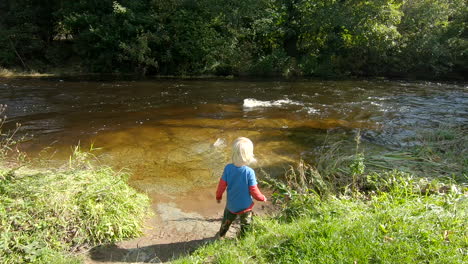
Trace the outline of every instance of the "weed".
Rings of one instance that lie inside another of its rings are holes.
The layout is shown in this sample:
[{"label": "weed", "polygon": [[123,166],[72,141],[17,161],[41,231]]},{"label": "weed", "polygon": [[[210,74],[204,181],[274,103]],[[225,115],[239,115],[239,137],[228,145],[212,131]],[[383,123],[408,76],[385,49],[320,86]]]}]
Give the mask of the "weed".
[{"label": "weed", "polygon": [[4,131],[3,128],[7,118],[5,114],[6,109],[7,105],[0,104],[0,161],[5,163],[6,158],[14,156],[17,161],[21,161],[25,159],[24,153],[20,152],[18,146],[21,141],[22,141],[23,137],[16,137],[17,133],[21,129],[21,124],[17,123],[13,130]]}]

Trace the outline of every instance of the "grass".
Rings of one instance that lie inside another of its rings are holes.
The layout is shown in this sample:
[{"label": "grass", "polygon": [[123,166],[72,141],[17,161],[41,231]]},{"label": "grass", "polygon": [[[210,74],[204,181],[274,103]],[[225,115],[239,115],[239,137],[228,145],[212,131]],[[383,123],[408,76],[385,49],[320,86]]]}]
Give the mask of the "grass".
[{"label": "grass", "polygon": [[175,260],[174,263],[468,263],[468,189],[466,173],[466,135],[457,130],[449,129],[443,132],[436,130],[421,136],[420,144],[403,152],[390,152],[380,155],[364,156],[360,150],[358,137],[356,151],[342,151],[339,143],[324,148],[316,166],[308,165],[302,162],[295,168],[291,168],[281,181],[264,175],[265,182],[273,191],[272,200],[278,205],[279,211],[277,215],[266,218],[256,218],[253,229],[242,238],[219,241],[201,247],[191,255]]},{"label": "grass", "polygon": [[0,67],[0,77],[6,78],[23,77],[47,77],[56,76],[56,74],[53,74],[41,73],[34,71],[23,71],[13,70],[7,69]]},{"label": "grass", "polygon": [[291,195],[287,202],[288,210],[283,210],[280,216],[268,219],[256,219],[254,230],[246,235],[243,239],[222,241],[207,245],[199,249],[192,255],[175,261],[174,263],[413,263],[466,263],[468,259],[468,209],[467,188],[425,179],[416,179],[405,173],[395,171],[390,173],[380,174],[382,181],[378,184],[374,184],[374,190],[366,194],[320,196],[312,193]]},{"label": "grass", "polygon": [[[103,76],[126,77],[139,77],[132,73],[121,73],[117,72],[99,73],[88,72],[83,70],[78,67],[71,67],[49,68],[44,72],[40,72],[33,70],[28,71],[15,69],[8,69],[0,67],[0,78],[5,78],[38,77],[62,77],[97,76]],[[235,77],[231,75],[226,76],[212,75],[207,74],[203,75],[153,75],[145,76],[150,78],[173,79],[232,79]]]},{"label": "grass", "polygon": [[52,170],[33,170],[23,167],[15,169],[0,167],[0,263],[80,263],[81,259],[73,254],[99,244],[110,243],[140,235],[143,221],[148,212],[149,200],[147,196],[139,193],[126,184],[127,174],[115,171],[110,168],[101,166],[93,167],[86,155],[75,152],[74,156],[64,168]]},{"label": "grass", "polygon": [[397,169],[411,173],[419,176],[428,177],[449,177],[454,178],[458,181],[466,181],[468,174],[468,134],[466,130],[460,127],[443,125],[438,128],[426,131],[421,131],[413,140],[417,142],[417,146],[408,147],[388,152],[369,155],[367,165],[376,169]]},{"label": "grass", "polygon": [[140,235],[143,223],[149,211],[149,198],[133,189],[127,183],[128,175],[97,163],[90,152],[83,152],[77,146],[68,163],[56,169],[40,169],[28,168],[24,156],[18,148],[18,143],[22,141],[16,135],[20,125],[11,131],[1,130],[6,118],[4,114],[6,106],[0,104],[0,263],[81,263],[82,259],[76,254],[97,245],[115,242]]}]

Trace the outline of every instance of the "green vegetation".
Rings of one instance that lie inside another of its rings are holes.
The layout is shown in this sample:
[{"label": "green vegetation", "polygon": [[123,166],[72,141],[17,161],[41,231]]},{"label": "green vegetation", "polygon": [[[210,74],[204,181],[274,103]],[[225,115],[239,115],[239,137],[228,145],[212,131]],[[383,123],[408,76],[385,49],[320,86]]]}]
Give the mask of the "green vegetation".
[{"label": "green vegetation", "polygon": [[[354,155],[345,155],[336,143],[322,152],[316,166],[307,165],[301,162],[296,169],[291,169],[282,180],[264,176],[265,182],[274,190],[273,199],[279,207],[280,211],[277,215],[269,218],[257,218],[253,230],[240,239],[218,241],[200,248],[190,256],[176,260],[175,263],[464,263],[468,261],[468,190],[466,168],[466,158],[459,158],[452,154],[466,152],[466,145],[456,146],[462,139],[448,135],[457,135],[459,130],[444,128],[423,136],[425,144],[412,149],[413,164],[405,169],[423,167],[430,163],[436,168],[444,168],[445,172],[441,174],[442,170],[426,170],[424,177],[383,167],[383,163],[373,164],[378,160],[376,155],[368,161],[359,148],[359,138],[357,138],[358,146]],[[427,149],[432,149],[431,156],[427,154]],[[447,150],[433,146],[446,146]],[[435,156],[440,158],[436,160],[429,158]],[[437,161],[442,167],[434,166]]]},{"label": "green vegetation", "polygon": [[47,263],[68,263],[72,260],[71,253],[96,245],[118,241],[140,235],[143,220],[148,211],[149,202],[147,197],[138,193],[126,184],[126,174],[115,172],[109,168],[77,168],[33,171],[26,169],[13,170],[2,167],[0,171],[0,263],[20,263],[24,262]]},{"label": "green vegetation", "polygon": [[0,263],[21,263],[25,262],[46,263],[68,263],[72,261],[79,262],[71,253],[100,244],[118,241],[141,234],[142,223],[148,212],[149,199],[128,186],[126,182],[127,175],[102,166],[95,168],[90,166],[82,154],[75,155],[69,168],[50,170],[30,170],[26,168],[12,169],[1,167],[0,172]]},{"label": "green vegetation", "polygon": [[315,76],[328,77],[348,75],[363,76],[384,76],[442,78],[464,78],[467,68],[467,9],[465,0],[385,0],[369,1],[355,0],[349,1],[327,0],[246,0],[228,1],[206,0],[135,0],[69,1],[47,0],[36,1],[26,0],[8,0],[0,2],[0,67],[29,72],[60,72],[67,68],[69,72],[125,73],[171,75],[199,75],[204,74],[227,75],[284,76]]},{"label": "green vegetation", "polygon": [[396,169],[400,170],[424,177],[444,177],[451,178],[459,182],[468,181],[468,134],[466,130],[459,127],[443,125],[438,128],[420,132],[414,139],[417,145],[412,147],[407,147],[399,150],[369,155],[368,161],[366,163],[368,167],[375,169]]},{"label": "green vegetation", "polygon": [[[208,245],[198,250],[191,256],[176,261],[175,263],[465,263],[468,259],[468,233],[466,227],[467,223],[468,201],[459,186],[442,184],[434,181],[416,180],[408,175],[396,172],[381,175],[381,185],[374,185],[375,193],[360,197],[344,196],[333,196],[326,198],[308,194],[300,204],[292,202],[293,206],[286,215],[289,219],[256,219],[255,229],[240,240],[227,240]],[[299,199],[296,195],[290,199]]]},{"label": "green vegetation", "polygon": [[[126,182],[128,175],[122,172],[116,172],[99,164],[93,165],[91,154],[83,152],[76,148],[68,163],[63,167],[55,169],[30,169],[18,147],[18,140],[14,138],[16,131],[2,131],[5,116],[0,121],[0,263],[81,263],[80,259],[72,254],[99,244],[115,242],[141,234],[142,225],[149,208],[149,198],[128,186]],[[0,117],[5,109],[4,105],[0,105]]]}]

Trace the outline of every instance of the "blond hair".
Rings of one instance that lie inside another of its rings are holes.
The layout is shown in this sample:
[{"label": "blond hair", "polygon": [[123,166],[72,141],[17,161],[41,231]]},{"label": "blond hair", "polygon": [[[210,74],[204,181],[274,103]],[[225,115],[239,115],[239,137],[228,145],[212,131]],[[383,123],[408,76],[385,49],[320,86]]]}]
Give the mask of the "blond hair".
[{"label": "blond hair", "polygon": [[256,162],[256,159],[254,158],[253,149],[253,144],[251,140],[245,137],[238,137],[234,142],[232,148],[232,162],[237,166],[241,166],[248,165],[248,164]]}]

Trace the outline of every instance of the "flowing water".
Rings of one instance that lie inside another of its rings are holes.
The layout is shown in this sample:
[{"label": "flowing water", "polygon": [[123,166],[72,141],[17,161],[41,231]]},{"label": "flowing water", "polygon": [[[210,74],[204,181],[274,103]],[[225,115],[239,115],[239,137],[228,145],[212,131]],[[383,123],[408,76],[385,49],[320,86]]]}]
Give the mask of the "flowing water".
[{"label": "flowing water", "polygon": [[[255,153],[259,163],[254,166],[273,174],[281,174],[285,168],[302,158],[313,159],[317,148],[326,141],[351,140],[359,129],[362,133],[365,144],[385,148],[396,147],[412,143],[411,139],[420,128],[432,128],[444,123],[468,126],[468,90],[465,84],[445,84],[421,82],[370,81],[296,81],[178,80],[104,81],[45,79],[0,79],[0,103],[7,104],[8,128],[17,122],[22,124],[21,133],[31,139],[23,147],[32,156],[44,155],[57,160],[68,158],[72,146],[79,144],[85,149],[92,143],[101,162],[116,168],[128,168],[131,172],[130,184],[154,197],[164,196],[169,197],[215,186],[225,164],[229,162],[231,141],[240,136],[250,137],[255,145]],[[197,200],[193,196],[191,202],[196,204]]]}]

